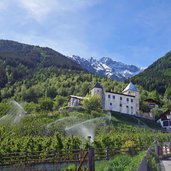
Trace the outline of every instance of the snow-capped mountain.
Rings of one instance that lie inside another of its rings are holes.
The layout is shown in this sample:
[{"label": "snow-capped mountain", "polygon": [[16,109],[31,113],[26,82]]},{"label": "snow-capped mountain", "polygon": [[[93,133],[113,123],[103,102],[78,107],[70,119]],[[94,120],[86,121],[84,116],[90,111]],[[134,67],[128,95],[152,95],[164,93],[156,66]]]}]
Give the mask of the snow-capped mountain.
[{"label": "snow-capped mountain", "polygon": [[99,60],[95,59],[92,57],[89,59],[85,59],[78,56],[73,55],[71,58],[72,59],[82,66],[85,69],[91,73],[102,76],[105,76],[114,80],[123,81],[143,71],[143,68],[142,68],[136,67],[138,66],[123,64],[125,63],[115,61],[108,57],[104,57]]}]

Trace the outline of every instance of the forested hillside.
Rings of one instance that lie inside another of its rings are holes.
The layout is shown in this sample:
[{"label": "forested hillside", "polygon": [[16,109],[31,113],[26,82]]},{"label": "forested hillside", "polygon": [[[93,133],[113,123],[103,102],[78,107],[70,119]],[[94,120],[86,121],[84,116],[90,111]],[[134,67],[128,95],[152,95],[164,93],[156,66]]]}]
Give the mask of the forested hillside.
[{"label": "forested hillside", "polygon": [[63,55],[49,48],[44,48],[37,46],[28,45],[12,41],[4,40],[0,40],[0,86],[1,88],[8,84],[13,85],[16,81],[26,79],[33,76],[34,73],[39,71],[42,69],[48,69],[49,67],[70,69],[75,70],[83,70],[80,65]]},{"label": "forested hillside", "polygon": [[[62,107],[67,105],[67,98],[72,94],[80,96],[84,96],[89,93],[93,86],[98,82],[104,86],[107,91],[121,92],[126,86],[126,84],[122,82],[118,82],[104,77],[101,77],[90,74],[85,71],[77,64],[63,55],[49,48],[42,48],[38,46],[32,46],[19,43],[12,41],[0,40],[0,101],[2,102],[7,101],[11,99],[21,102],[32,103],[31,106],[38,109],[42,108],[39,105],[45,101],[49,103],[53,103],[49,109]],[[151,91],[151,93],[144,90],[139,86],[140,91],[141,95],[140,102],[140,110],[145,111],[144,99],[151,98],[160,101],[163,107],[163,111],[167,109],[168,106],[170,106],[171,102],[167,100],[170,99],[169,87],[165,94],[167,94],[166,99],[158,95],[158,93],[154,90],[157,89],[161,93],[161,88],[165,89],[165,81],[167,86],[169,86],[169,58],[169,52],[167,55],[156,62],[148,68],[148,69],[138,76],[134,77],[133,81],[143,86],[147,89]],[[159,66],[164,68],[159,70],[158,71]],[[165,69],[167,65],[168,69],[166,71]],[[0,115],[3,115],[3,112],[0,112]],[[151,74],[144,74],[149,72]],[[168,79],[165,78],[167,74]],[[3,104],[4,108],[7,107]],[[166,92],[164,89],[162,92]]]},{"label": "forested hillside", "polygon": [[[9,41],[0,41],[0,131],[0,154],[4,156],[3,162],[8,163],[13,160],[7,158],[13,153],[21,154],[25,153],[30,156],[36,153],[45,159],[48,157],[50,151],[54,152],[61,151],[68,151],[74,149],[87,149],[90,145],[88,138],[91,134],[92,140],[92,146],[98,149],[107,148],[126,149],[137,146],[145,149],[156,140],[160,142],[168,141],[170,138],[170,134],[162,134],[159,125],[152,121],[141,120],[133,116],[131,117],[113,112],[109,114],[102,109],[101,99],[97,96],[83,99],[82,106],[72,107],[68,107],[68,103],[69,95],[73,94],[80,96],[86,96],[98,81],[107,91],[121,92],[125,88],[127,84],[91,74],[83,70],[80,66],[61,54],[48,48],[41,48],[37,46],[31,46]],[[147,98],[151,98],[159,100],[163,104],[162,109],[166,108],[171,104],[170,100],[166,102],[164,98],[158,95],[156,91],[149,92],[142,89],[142,87],[137,85],[140,91],[140,109],[146,112],[147,106],[143,101]],[[18,164],[21,159],[17,159]]]},{"label": "forested hillside", "polygon": [[136,83],[140,85],[144,88],[149,91],[156,90],[161,94],[164,95],[164,93],[167,97],[169,94],[167,93],[171,92],[171,90],[169,90],[171,86],[171,52],[168,52],[166,55],[159,59],[150,66],[148,68],[138,75],[130,79],[135,83]]},{"label": "forested hillside", "polygon": [[53,99],[57,96],[67,97],[72,94],[83,96],[87,94],[96,82],[102,83],[108,90],[120,91],[126,86],[122,83],[118,83],[109,79],[92,75],[83,70],[80,65],[63,55],[49,48],[44,48],[37,46],[28,45],[12,41],[4,40],[0,40],[0,99],[1,101],[12,98],[18,101],[34,102],[37,103],[40,98],[47,97]]}]

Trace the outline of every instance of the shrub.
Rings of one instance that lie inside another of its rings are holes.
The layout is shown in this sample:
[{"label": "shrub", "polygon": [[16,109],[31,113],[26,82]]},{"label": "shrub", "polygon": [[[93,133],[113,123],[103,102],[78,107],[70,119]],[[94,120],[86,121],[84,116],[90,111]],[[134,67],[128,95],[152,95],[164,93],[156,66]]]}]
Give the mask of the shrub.
[{"label": "shrub", "polygon": [[88,112],[91,113],[91,111],[98,111],[98,112],[102,110],[102,102],[100,97],[98,96],[100,95],[95,95],[91,96],[86,96],[86,99],[85,97],[82,103],[85,108],[85,110],[86,108]]},{"label": "shrub", "polygon": [[50,98],[44,97],[46,98],[40,98],[39,101],[40,108],[41,110],[52,111],[53,107],[53,102]]},{"label": "shrub", "polygon": [[154,152],[153,152],[148,156],[147,161],[148,159],[148,170],[151,171],[160,171],[160,167],[158,163],[159,163],[159,159],[158,158]]}]

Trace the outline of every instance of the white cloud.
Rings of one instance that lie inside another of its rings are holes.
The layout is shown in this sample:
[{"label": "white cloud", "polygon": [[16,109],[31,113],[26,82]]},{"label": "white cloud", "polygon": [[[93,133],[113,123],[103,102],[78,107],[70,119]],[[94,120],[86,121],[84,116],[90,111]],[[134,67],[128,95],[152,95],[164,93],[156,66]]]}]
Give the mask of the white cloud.
[{"label": "white cloud", "polygon": [[28,12],[29,16],[30,16],[38,21],[41,21],[53,8],[54,4],[54,0],[28,0],[29,1],[25,0],[19,0],[20,4],[21,8],[22,7]]},{"label": "white cloud", "polygon": [[55,15],[61,15],[68,12],[77,12],[77,11],[91,6],[97,3],[98,2],[100,2],[100,0],[99,1],[95,0],[69,0],[71,1],[65,0],[18,0],[19,3],[20,1],[20,6],[26,10],[31,17],[38,21],[39,21],[43,20],[46,16],[52,12],[55,12]]}]

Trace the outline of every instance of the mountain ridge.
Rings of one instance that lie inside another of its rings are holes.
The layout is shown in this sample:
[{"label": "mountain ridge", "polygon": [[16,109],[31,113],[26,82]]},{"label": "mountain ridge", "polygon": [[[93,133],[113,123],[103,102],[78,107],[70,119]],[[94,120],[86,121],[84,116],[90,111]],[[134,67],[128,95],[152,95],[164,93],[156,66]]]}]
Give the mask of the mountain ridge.
[{"label": "mountain ridge", "polygon": [[60,53],[50,48],[46,47],[42,47],[31,45],[20,43],[15,41],[7,40],[0,40],[0,87],[4,87],[7,84],[12,84],[16,82],[17,80],[21,80],[25,77],[31,76],[36,69],[53,67],[60,68],[64,68],[74,70],[78,70],[83,71],[83,68],[78,64],[72,60]]},{"label": "mountain ridge", "polygon": [[141,85],[143,88],[149,91],[156,90],[161,94],[164,94],[166,91],[171,85],[171,51],[169,51],[162,57],[157,60],[147,68],[141,73],[131,78],[130,80],[137,84]]},{"label": "mountain ridge", "polygon": [[141,72],[142,72],[143,69],[134,65],[131,65],[125,64],[121,62],[115,61],[108,57],[103,57],[98,60],[92,57],[90,59],[86,59],[82,58],[79,56],[74,55],[70,57],[70,58],[75,61],[79,64],[85,69],[91,73],[101,76],[104,76],[110,78],[114,80],[120,81],[124,81],[133,76]]}]

